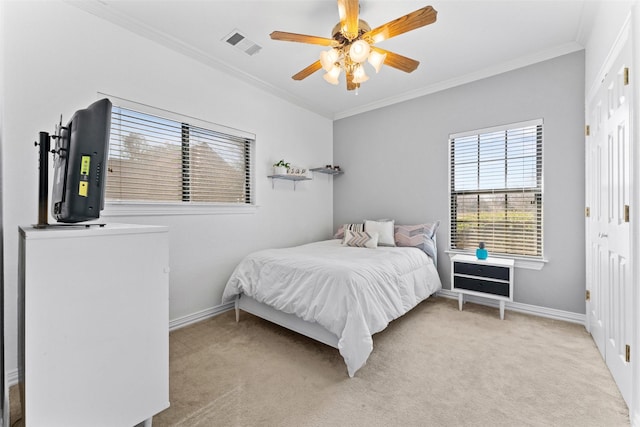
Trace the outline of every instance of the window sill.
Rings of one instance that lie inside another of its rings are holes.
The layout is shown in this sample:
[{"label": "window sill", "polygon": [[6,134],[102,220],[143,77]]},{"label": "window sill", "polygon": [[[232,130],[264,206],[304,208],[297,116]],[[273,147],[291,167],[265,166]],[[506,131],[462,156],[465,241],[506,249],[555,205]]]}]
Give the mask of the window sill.
[{"label": "window sill", "polygon": [[[547,259],[534,259],[526,257],[518,256],[496,255],[495,256],[490,254],[491,257],[496,258],[513,259],[515,262],[514,267],[518,268],[536,270],[541,270],[548,261]],[[472,251],[453,250],[444,250],[450,257],[456,254],[460,254],[475,255]]]},{"label": "window sill", "polygon": [[209,215],[220,214],[224,215],[231,214],[254,214],[257,210],[259,206],[255,205],[237,204],[193,203],[168,203],[146,202],[123,202],[107,201],[101,215],[105,217],[134,216],[154,216],[177,215]]}]

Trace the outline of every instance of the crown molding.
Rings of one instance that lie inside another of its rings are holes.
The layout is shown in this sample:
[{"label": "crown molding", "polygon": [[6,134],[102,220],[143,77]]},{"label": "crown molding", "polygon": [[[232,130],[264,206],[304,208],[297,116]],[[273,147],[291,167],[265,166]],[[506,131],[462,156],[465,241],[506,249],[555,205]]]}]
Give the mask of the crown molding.
[{"label": "crown molding", "polygon": [[339,112],[333,115],[333,119],[337,120],[406,101],[476,81],[494,76],[528,66],[578,51],[585,50],[583,46],[576,42],[571,42],[530,55],[524,56],[517,59],[492,66],[479,71],[450,79],[427,86],[420,89],[407,92],[356,108]]},{"label": "crown molding", "polygon": [[204,64],[241,80],[275,96],[307,110],[334,121],[417,98],[500,74],[585,49],[579,42],[571,42],[536,53],[528,55],[474,72],[430,85],[417,90],[413,90],[354,108],[334,113],[323,109],[303,99],[253,76],[248,73],[180,41],[137,20],[120,13],[99,0],[64,0],[69,4],[95,16],[106,20],[125,29],[198,61]]},{"label": "crown molding", "polygon": [[248,73],[214,57],[179,40],[153,28],[139,21],[117,11],[98,0],[65,0],[65,2],[86,12],[170,49],[236,78],[288,102],[327,118],[332,119],[332,112],[323,110],[299,97],[255,77]]}]

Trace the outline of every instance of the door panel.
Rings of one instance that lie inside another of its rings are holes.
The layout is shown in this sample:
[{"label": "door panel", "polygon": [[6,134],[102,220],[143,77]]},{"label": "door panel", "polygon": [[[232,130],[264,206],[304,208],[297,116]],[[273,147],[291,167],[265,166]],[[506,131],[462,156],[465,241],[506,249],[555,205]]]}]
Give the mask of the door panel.
[{"label": "door panel", "polygon": [[625,359],[627,345],[631,343],[631,322],[632,284],[630,258],[631,243],[629,219],[625,214],[630,202],[631,189],[630,172],[630,109],[631,85],[625,81],[625,70],[631,62],[631,47],[628,39],[602,83],[597,95],[590,103],[588,111],[592,111],[590,119],[593,124],[593,133],[587,139],[586,200],[592,211],[586,222],[587,254],[587,288],[590,292],[590,299],[587,303],[587,326],[607,364],[625,400],[629,405],[631,396],[631,366]]},{"label": "door panel", "polygon": [[592,110],[591,121],[593,130],[587,146],[587,182],[586,201],[591,210],[586,219],[587,257],[587,289],[591,293],[587,303],[587,327],[604,359],[605,353],[605,323],[604,316],[606,303],[605,299],[606,293],[602,290],[607,287],[608,278],[608,250],[606,246],[606,241],[602,237],[608,211],[608,186],[602,184],[606,182],[608,168],[606,154],[608,150],[606,140],[603,136],[602,117],[602,102],[599,95]]}]

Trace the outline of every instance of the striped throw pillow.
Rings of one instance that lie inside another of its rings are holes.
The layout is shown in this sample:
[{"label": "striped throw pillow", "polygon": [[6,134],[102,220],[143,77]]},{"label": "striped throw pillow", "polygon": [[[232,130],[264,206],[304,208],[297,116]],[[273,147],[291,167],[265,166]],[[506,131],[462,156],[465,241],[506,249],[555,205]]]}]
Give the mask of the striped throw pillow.
[{"label": "striped throw pillow", "polygon": [[435,223],[412,225],[396,225],[394,237],[397,246],[402,247],[415,247],[420,249],[432,258],[435,259],[436,244],[432,239],[436,232],[439,225],[439,221]]},{"label": "striped throw pillow", "polygon": [[353,223],[351,224],[344,224],[339,227],[336,233],[333,237],[335,238],[333,239],[341,239],[344,244],[344,236],[345,230],[356,231],[364,231],[364,223]]},{"label": "striped throw pillow", "polygon": [[378,242],[379,234],[376,232],[354,231],[346,230],[343,245],[353,247],[377,248]]}]

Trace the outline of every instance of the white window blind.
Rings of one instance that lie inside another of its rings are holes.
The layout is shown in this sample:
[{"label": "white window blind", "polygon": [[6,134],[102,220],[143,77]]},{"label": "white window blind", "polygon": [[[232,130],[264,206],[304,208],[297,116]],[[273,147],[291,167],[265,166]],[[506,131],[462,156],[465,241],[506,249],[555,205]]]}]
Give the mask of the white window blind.
[{"label": "white window blind", "polygon": [[120,107],[114,105],[112,109],[111,132],[108,165],[106,196],[108,200],[123,201],[188,202],[250,204],[252,200],[251,160],[253,140],[190,124],[185,121],[169,119]]},{"label": "white window blind", "polygon": [[526,256],[542,258],[543,219],[542,158],[543,127],[542,119],[530,122],[515,124],[450,136],[451,240],[452,249],[474,249],[483,241],[490,253]]}]

